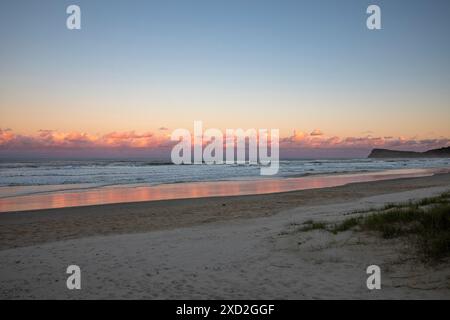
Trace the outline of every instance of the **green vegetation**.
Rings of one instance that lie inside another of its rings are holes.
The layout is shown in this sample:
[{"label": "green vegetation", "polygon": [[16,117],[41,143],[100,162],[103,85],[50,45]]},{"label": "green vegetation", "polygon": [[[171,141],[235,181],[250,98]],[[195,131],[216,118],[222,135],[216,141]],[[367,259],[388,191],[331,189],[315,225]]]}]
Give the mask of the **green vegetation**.
[{"label": "green vegetation", "polygon": [[364,231],[374,231],[379,233],[383,238],[388,239],[403,237],[408,237],[413,240],[425,260],[437,260],[450,256],[450,192],[446,192],[436,197],[426,198],[419,201],[413,202],[394,204],[388,204],[381,209],[365,211],[365,215],[349,218],[335,225],[328,225],[322,222],[307,221],[301,231],[308,231],[316,229],[323,229],[335,233],[342,232],[347,230]]},{"label": "green vegetation", "polygon": [[304,223],[303,222],[303,227],[302,227],[297,230],[301,231],[305,231],[303,232],[314,230],[322,229],[326,229],[327,226],[326,223],[322,222],[315,222],[311,220],[309,220]]},{"label": "green vegetation", "polygon": [[336,234],[336,233],[348,230],[358,225],[362,219],[362,217],[353,217],[351,218],[345,219],[344,221],[339,224],[333,226],[328,230],[330,231]]}]

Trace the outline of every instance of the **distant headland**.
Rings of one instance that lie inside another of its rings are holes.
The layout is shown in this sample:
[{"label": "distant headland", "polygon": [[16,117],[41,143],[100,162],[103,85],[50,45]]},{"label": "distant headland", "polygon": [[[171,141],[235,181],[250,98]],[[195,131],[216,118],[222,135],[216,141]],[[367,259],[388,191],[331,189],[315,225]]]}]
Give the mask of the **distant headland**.
[{"label": "distant headland", "polygon": [[450,158],[450,147],[443,147],[445,148],[433,149],[424,152],[404,151],[391,150],[387,149],[372,149],[371,153],[369,154],[368,158]]}]

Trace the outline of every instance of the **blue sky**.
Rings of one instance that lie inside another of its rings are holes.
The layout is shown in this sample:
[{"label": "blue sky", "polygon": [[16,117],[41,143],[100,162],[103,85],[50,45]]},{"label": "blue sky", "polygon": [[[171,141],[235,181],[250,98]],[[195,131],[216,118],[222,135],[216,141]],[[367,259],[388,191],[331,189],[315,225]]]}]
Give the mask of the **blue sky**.
[{"label": "blue sky", "polygon": [[[194,120],[203,120],[210,127],[251,127],[280,128],[282,134],[287,135],[295,129],[308,132],[318,128],[331,136],[357,136],[369,131],[381,136],[434,137],[449,137],[450,45],[448,38],[450,1],[339,1],[335,0],[305,1],[213,1],[61,1],[18,1],[1,1],[0,8],[0,115],[0,128],[10,128],[16,132],[30,134],[41,129],[98,133],[132,130],[143,131],[164,127],[173,128],[190,126]],[[82,30],[70,31],[65,26],[67,15],[64,10],[71,4],[80,5],[82,13]],[[382,13],[382,30],[371,31],[366,28],[366,9],[369,4],[380,5]]]}]

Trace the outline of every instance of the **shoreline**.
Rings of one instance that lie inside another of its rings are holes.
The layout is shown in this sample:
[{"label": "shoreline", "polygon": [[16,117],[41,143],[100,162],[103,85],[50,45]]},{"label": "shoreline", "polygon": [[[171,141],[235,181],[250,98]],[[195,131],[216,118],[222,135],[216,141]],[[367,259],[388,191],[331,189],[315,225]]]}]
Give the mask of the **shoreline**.
[{"label": "shoreline", "polygon": [[283,211],[306,206],[327,205],[333,205],[357,200],[365,197],[426,188],[450,186],[450,173],[443,173],[425,177],[394,179],[371,182],[350,183],[342,186],[267,194],[255,195],[198,198],[110,204],[25,211],[0,213],[0,250],[17,247],[21,247],[56,241],[104,235],[135,233],[142,233],[160,230],[168,230],[206,224],[212,222],[235,220],[271,216]]},{"label": "shoreline", "polygon": [[261,195],[312,189],[316,189],[346,185],[351,183],[377,181],[405,178],[430,176],[434,174],[450,172],[450,168],[446,167],[439,168],[407,169],[396,169],[379,171],[338,174],[311,175],[302,177],[291,177],[243,180],[226,180],[178,183],[144,186],[138,185],[98,187],[74,190],[66,190],[5,197],[0,199],[0,214],[12,212],[72,207],[84,207],[92,205],[97,205],[183,199],[195,199],[212,197],[229,196]]},{"label": "shoreline", "polygon": [[[437,265],[425,265],[410,248],[407,239],[384,239],[374,234],[350,231],[335,234],[321,230],[298,232],[297,227],[312,219],[331,223],[341,221],[360,210],[435,196],[450,189],[450,173],[429,177],[391,180],[367,183],[357,183],[339,187],[299,191],[269,195],[176,200],[142,203],[47,210],[43,211],[0,215],[0,235],[2,240],[0,254],[0,298],[5,299],[450,299],[450,271],[448,259]],[[71,264],[79,265],[82,271],[82,290],[67,290],[65,269]],[[366,267],[375,264],[382,269],[382,290],[368,290]],[[128,225],[131,230],[101,230],[112,222],[109,227]],[[8,226],[21,234],[4,234]],[[141,227],[152,221],[157,223],[152,226]],[[30,243],[18,242],[19,238]],[[29,238],[34,234],[42,237]]]}]

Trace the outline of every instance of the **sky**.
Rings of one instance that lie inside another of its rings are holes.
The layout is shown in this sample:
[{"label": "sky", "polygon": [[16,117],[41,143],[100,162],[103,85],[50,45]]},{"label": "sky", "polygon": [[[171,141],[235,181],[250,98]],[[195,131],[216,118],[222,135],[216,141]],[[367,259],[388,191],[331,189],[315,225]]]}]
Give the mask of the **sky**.
[{"label": "sky", "polygon": [[[285,148],[301,157],[303,149],[323,149],[324,155],[361,155],[372,147],[420,150],[450,145],[450,43],[448,39],[450,1],[310,0],[281,1],[249,0],[117,1],[95,0],[84,1],[46,0],[41,1],[7,0],[0,2],[0,156],[22,149],[30,154],[43,149],[130,149],[167,147],[167,136],[176,128],[192,129],[194,120],[201,120],[207,128],[278,128]],[[382,30],[368,30],[366,9],[371,3],[381,7]],[[71,3],[81,7],[81,30],[68,30],[66,9]]]}]

